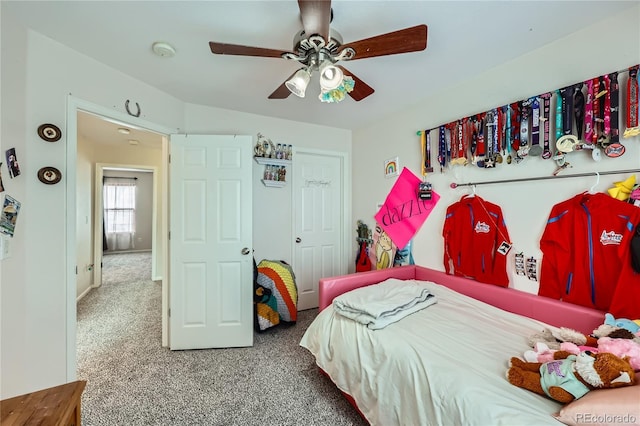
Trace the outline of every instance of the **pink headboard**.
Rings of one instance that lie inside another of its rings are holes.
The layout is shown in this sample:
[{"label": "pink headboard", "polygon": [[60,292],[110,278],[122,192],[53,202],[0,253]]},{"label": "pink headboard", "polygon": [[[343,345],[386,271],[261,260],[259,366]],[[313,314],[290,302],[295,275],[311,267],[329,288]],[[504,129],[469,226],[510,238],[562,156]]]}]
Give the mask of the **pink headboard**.
[{"label": "pink headboard", "polygon": [[323,309],[330,305],[335,297],[350,290],[383,281],[389,278],[412,279],[431,281],[507,311],[526,316],[559,327],[567,327],[588,334],[604,322],[604,312],[552,299],[513,289],[486,284],[463,278],[449,275],[443,272],[419,266],[412,265],[375,271],[319,279],[319,310]]}]

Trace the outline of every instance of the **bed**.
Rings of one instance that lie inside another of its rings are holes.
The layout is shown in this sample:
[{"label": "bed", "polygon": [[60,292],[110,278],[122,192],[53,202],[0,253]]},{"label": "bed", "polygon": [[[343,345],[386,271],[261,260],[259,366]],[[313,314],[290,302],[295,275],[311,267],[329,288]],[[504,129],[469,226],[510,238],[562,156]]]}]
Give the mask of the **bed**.
[{"label": "bed", "polygon": [[[530,425],[562,424],[552,415],[561,409],[561,404],[507,383],[505,374],[510,356],[521,356],[529,348],[527,338],[547,327],[568,327],[588,334],[602,323],[605,313],[512,289],[479,283],[420,266],[412,265],[395,268],[321,279],[319,283],[319,314],[306,331],[300,344],[313,354],[319,367],[347,397],[369,423],[376,425]],[[391,279],[418,280],[438,298],[436,303],[382,329],[374,330],[336,313],[332,305],[333,298],[351,290]]]}]

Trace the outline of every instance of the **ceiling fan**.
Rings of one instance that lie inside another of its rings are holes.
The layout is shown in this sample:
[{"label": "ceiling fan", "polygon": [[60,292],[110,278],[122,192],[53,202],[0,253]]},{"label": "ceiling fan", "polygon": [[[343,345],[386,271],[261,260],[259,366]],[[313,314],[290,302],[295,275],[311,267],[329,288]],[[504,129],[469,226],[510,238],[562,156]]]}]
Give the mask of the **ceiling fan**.
[{"label": "ceiling fan", "polygon": [[283,58],[299,62],[303,66],[295,72],[270,95],[268,99],[285,99],[292,93],[303,97],[312,73],[316,71],[320,73],[321,96],[335,93],[335,89],[343,89],[341,97],[335,101],[342,100],[345,92],[357,102],[374,93],[374,89],[361,80],[343,66],[334,64],[340,61],[346,61],[425,50],[427,43],[427,26],[423,24],[345,44],[338,32],[330,28],[333,13],[330,0],[298,0],[298,3],[303,29],[294,36],[293,51],[289,51],[216,42],[209,42],[212,54]]}]

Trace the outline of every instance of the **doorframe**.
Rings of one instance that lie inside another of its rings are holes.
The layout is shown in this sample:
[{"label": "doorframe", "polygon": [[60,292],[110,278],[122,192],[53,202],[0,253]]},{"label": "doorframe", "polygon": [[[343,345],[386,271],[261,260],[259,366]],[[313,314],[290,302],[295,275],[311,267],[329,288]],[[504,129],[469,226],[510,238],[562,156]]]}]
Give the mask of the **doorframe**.
[{"label": "doorframe", "polygon": [[[67,98],[66,125],[66,161],[65,165],[66,173],[65,197],[66,201],[66,238],[65,245],[66,267],[66,297],[65,301],[66,335],[66,376],[68,381],[74,381],[77,377],[77,342],[76,329],[77,325],[76,304],[77,281],[76,268],[77,259],[76,234],[77,203],[76,196],[77,174],[77,116],[79,111],[95,114],[131,127],[137,127],[164,135],[162,145],[163,168],[166,172],[160,187],[164,194],[162,206],[163,214],[162,233],[168,237],[168,177],[169,158],[168,153],[169,135],[178,133],[178,129],[170,128],[151,122],[99,105],[86,101],[69,94]],[[162,288],[162,343],[165,347],[168,340],[168,323],[167,319],[168,311],[165,307],[168,303],[168,243],[163,245],[162,255],[164,264]]]},{"label": "doorframe", "polygon": [[157,214],[160,207],[157,205],[158,195],[158,168],[154,166],[104,163],[95,163],[95,170],[94,207],[94,218],[93,236],[94,240],[93,273],[93,283],[92,288],[96,288],[102,286],[102,259],[104,254],[103,249],[103,231],[99,224],[103,224],[104,217],[103,182],[104,174],[104,170],[120,170],[150,172],[153,174],[152,183],[152,245],[152,274],[151,279],[155,281],[160,279],[163,274],[158,274],[157,267],[157,256],[162,254],[158,253],[157,223]]},{"label": "doorframe", "polygon": [[[339,267],[342,273],[348,273],[348,251],[350,247],[350,238],[351,234],[348,231],[348,224],[351,219],[351,195],[350,191],[351,185],[351,176],[350,157],[348,152],[299,147],[294,147],[293,163],[295,163],[296,154],[319,155],[333,157],[337,157],[340,161],[340,173],[342,181],[341,195],[342,207],[342,214],[340,226],[342,234],[340,261]],[[297,195],[295,190],[291,191],[292,208],[296,208]],[[292,235],[296,236],[296,225],[295,216],[291,219]],[[296,175],[296,168],[292,165],[292,183],[301,177]],[[291,259],[295,262],[295,244],[291,245]]]}]

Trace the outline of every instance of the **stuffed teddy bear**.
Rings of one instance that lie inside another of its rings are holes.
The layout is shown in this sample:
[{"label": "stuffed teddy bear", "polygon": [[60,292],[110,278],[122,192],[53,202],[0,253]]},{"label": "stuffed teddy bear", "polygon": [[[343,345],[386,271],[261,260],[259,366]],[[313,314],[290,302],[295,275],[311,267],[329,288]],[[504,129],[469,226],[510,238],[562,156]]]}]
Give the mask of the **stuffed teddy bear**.
[{"label": "stuffed teddy bear", "polygon": [[506,375],[509,382],[514,385],[551,398],[562,403],[568,403],[583,396],[592,389],[621,387],[635,384],[635,374],[627,359],[620,358],[613,354],[601,352],[594,355],[587,351],[574,355],[559,351],[554,354],[555,360],[545,363],[536,363],[526,362],[516,357],[511,357],[510,366]]}]

